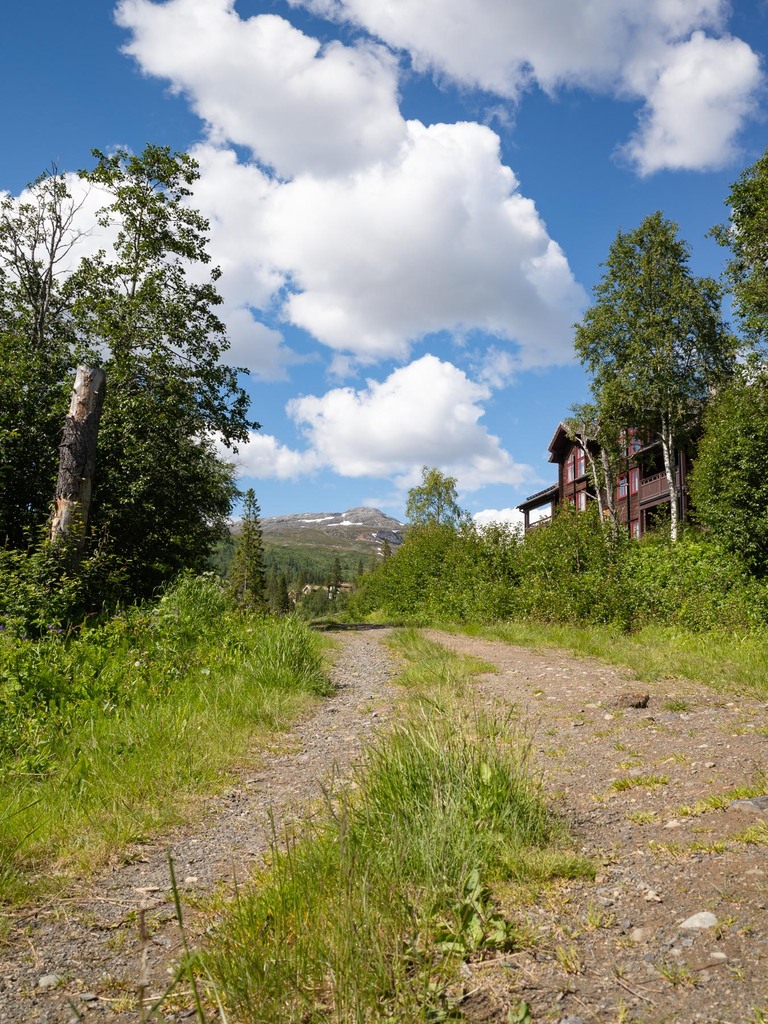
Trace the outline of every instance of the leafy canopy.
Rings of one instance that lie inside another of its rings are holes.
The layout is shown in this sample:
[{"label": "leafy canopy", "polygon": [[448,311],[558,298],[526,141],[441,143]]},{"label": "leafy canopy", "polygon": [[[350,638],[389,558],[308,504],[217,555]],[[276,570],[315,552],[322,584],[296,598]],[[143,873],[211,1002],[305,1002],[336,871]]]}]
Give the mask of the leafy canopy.
[{"label": "leafy canopy", "polygon": [[697,521],[731,550],[741,554],[753,570],[763,574],[768,570],[768,477],[765,472],[768,461],[768,371],[765,366],[747,367],[713,400],[705,415],[704,430],[691,482],[691,487]]},{"label": "leafy canopy", "polygon": [[423,466],[421,472],[421,483],[408,491],[406,510],[407,519],[414,525],[444,525],[454,527],[458,526],[464,516],[457,502],[456,478],[445,475],[438,468]]},{"label": "leafy canopy", "polygon": [[734,308],[746,337],[753,344],[768,342],[768,148],[761,158],[744,170],[732,187],[726,201],[730,214],[728,223],[714,228],[712,232],[720,244],[732,250],[727,269],[727,277],[733,293]]},{"label": "leafy canopy", "polygon": [[[249,399],[239,381],[240,369],[226,364],[227,336],[216,310],[222,301],[216,286],[221,271],[208,267],[207,222],[190,203],[198,168],[191,156],[149,144],[142,154],[94,152],[96,164],[80,176],[106,199],[97,219],[114,241],[72,266],[82,215],[68,192],[65,177],[54,171],[33,185],[26,203],[4,200],[0,212],[0,377],[3,381],[0,408],[0,530],[14,547],[25,544],[24,532],[44,523],[53,491],[60,429],[75,366],[84,360],[106,368],[107,394],[100,430],[91,521],[93,533],[120,559],[127,596],[143,597],[184,568],[204,569],[212,543],[221,535],[236,492],[232,468],[221,455],[219,445],[233,447],[259,425],[248,418]],[[24,479],[23,493],[14,495],[13,481]]]},{"label": "leafy canopy", "polygon": [[659,435],[667,425],[679,442],[688,437],[714,384],[724,379],[733,369],[737,345],[724,326],[720,310],[721,288],[712,278],[694,278],[688,267],[690,247],[677,236],[677,225],[658,212],[646,218],[635,231],[618,233],[610,248],[602,278],[594,290],[595,301],[576,328],[575,347],[582,362],[593,375],[592,387],[600,415]]}]

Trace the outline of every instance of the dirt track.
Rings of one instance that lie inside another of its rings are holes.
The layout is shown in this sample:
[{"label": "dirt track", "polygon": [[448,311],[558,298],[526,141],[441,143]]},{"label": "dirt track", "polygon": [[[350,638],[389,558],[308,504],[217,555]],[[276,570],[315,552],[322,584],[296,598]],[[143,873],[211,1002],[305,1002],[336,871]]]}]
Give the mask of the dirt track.
[{"label": "dirt track", "polygon": [[[493,662],[499,670],[474,681],[472,700],[505,716],[511,712],[532,738],[534,760],[552,802],[570,820],[578,845],[599,864],[596,881],[563,883],[537,906],[505,907],[511,919],[525,920],[536,942],[518,953],[468,965],[463,971],[464,1011],[470,1021],[506,1021],[508,1008],[526,999],[537,1022],[664,1022],[724,1024],[768,1019],[768,815],[752,804],[685,816],[682,807],[751,783],[768,764],[766,703],[720,695],[688,683],[637,684],[619,671],[595,662],[442,634],[430,634],[442,643]],[[325,785],[357,759],[361,745],[396,712],[398,690],[389,682],[392,666],[379,629],[339,633],[340,652],[334,670],[337,692],[243,773],[234,788],[208,806],[203,822],[166,840],[144,845],[71,898],[18,914],[9,945],[0,952],[0,1022],[137,1021],[136,986],[145,983],[148,996],[161,994],[181,948],[169,888],[168,851],[172,855],[192,937],[205,925],[216,902],[269,848],[271,812],[278,827],[316,804]],[[184,1019],[189,1011],[184,997],[166,1004],[164,1019]],[[681,922],[704,911],[718,920],[706,928],[681,928]],[[646,708],[625,707],[629,695],[650,697]],[[143,907],[149,937],[141,942],[137,917]]]}]

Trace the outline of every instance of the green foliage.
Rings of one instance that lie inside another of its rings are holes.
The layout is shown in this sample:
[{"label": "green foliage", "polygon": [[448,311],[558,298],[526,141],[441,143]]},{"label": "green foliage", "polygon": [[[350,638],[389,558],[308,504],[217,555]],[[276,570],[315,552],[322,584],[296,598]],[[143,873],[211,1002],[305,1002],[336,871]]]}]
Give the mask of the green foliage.
[{"label": "green foliage", "polygon": [[[561,827],[548,812],[526,770],[524,751],[516,737],[501,733],[484,720],[441,709],[429,700],[399,727],[378,741],[354,776],[354,788],[339,794],[301,839],[287,838],[285,845],[275,842],[271,868],[238,898],[232,911],[221,923],[206,963],[226,1007],[240,1020],[272,1023],[330,1019],[340,1021],[391,1020],[407,1022],[451,1019],[455,1012],[446,990],[460,961],[480,951],[516,946],[515,926],[499,911],[488,879],[509,874],[513,862],[520,868],[532,851],[544,853],[564,839]],[[588,865],[562,853],[553,859],[550,877],[562,872],[589,871]]]},{"label": "green foliage", "polygon": [[0,542],[23,549],[42,526],[52,501],[58,463],[58,449],[71,383],[71,362],[72,329],[65,316],[66,308],[57,276],[58,264],[65,258],[76,236],[73,223],[77,210],[61,177],[54,172],[43,175],[28,187],[29,200],[19,203],[6,194],[0,201]]},{"label": "green foliage", "polygon": [[212,576],[182,578],[154,605],[127,609],[101,624],[66,634],[51,630],[36,638],[25,638],[0,629],[0,820],[7,816],[0,844],[0,878],[5,874],[9,887],[0,897],[12,895],[14,877],[19,885],[44,862],[72,863],[75,858],[89,863],[178,819],[186,794],[210,790],[220,784],[222,770],[252,739],[254,731],[281,729],[312,695],[328,693],[318,637],[293,619],[277,620],[243,615],[233,608],[223,583]]},{"label": "green foliage", "polygon": [[729,212],[729,223],[715,228],[713,232],[719,243],[732,251],[726,274],[733,293],[735,310],[747,338],[754,344],[768,342],[768,149],[760,159],[744,171],[732,187],[726,201]]},{"label": "green foliage", "polygon": [[98,223],[114,228],[111,247],[82,259],[64,281],[60,273],[77,238],[77,208],[68,194],[64,176],[52,171],[32,186],[29,201],[20,205],[8,197],[0,208],[0,539],[21,550],[43,526],[53,494],[59,438],[74,366],[86,360],[107,370],[107,389],[99,439],[91,524],[92,535],[121,561],[119,584],[127,597],[146,596],[183,569],[202,570],[214,541],[222,535],[235,492],[231,467],[220,458],[214,439],[231,446],[244,439],[252,424],[247,417],[248,397],[238,383],[238,371],[222,360],[229,344],[215,308],[222,302],[216,288],[219,271],[202,272],[207,262],[207,222],[188,204],[198,168],[190,156],[149,144],[139,156],[120,151],[108,156],[96,151],[97,165],[80,176],[108,197]]},{"label": "green foliage", "polygon": [[768,569],[768,439],[768,370],[763,366],[750,366],[725,389],[714,397],[705,415],[703,435],[699,445],[699,452],[691,482],[691,492],[698,522],[729,549],[742,555],[753,570],[764,575]]},{"label": "green foliage", "polygon": [[423,466],[421,484],[410,489],[407,496],[406,515],[411,523],[416,525],[457,526],[461,521],[463,514],[457,503],[456,478],[445,475],[436,468]]},{"label": "green foliage", "polygon": [[247,489],[245,496],[241,527],[229,573],[229,588],[240,607],[262,610],[266,609],[266,577],[263,561],[263,545],[259,517],[260,511],[253,489]]},{"label": "green foliage", "polygon": [[689,529],[675,546],[663,531],[632,542],[623,529],[615,534],[603,529],[595,506],[582,513],[568,507],[559,510],[550,525],[532,529],[525,537],[499,528],[481,531],[467,524],[459,531],[433,527],[411,532],[396,555],[362,580],[351,602],[350,614],[362,616],[378,612],[393,621],[431,622],[436,621],[487,623],[511,618],[570,623],[610,623],[629,631],[654,623],[674,624],[696,631],[722,627],[754,629],[768,622],[768,589],[751,576],[743,561],[715,540]]},{"label": "green foliage", "polygon": [[98,550],[80,562],[75,574],[68,559],[43,542],[38,548],[28,551],[0,549],[0,629],[11,635],[37,636],[50,631],[62,632],[79,623],[104,603],[114,606],[123,590],[122,569],[114,557]]},{"label": "green foliage", "polygon": [[582,362],[593,376],[592,388],[597,404],[598,420],[618,426],[638,428],[644,436],[660,438],[671,496],[670,537],[677,540],[677,484],[674,471],[675,448],[687,448],[696,435],[704,405],[714,387],[722,383],[733,370],[738,342],[725,328],[720,311],[721,289],[713,279],[693,277],[688,268],[689,246],[677,237],[677,225],[656,213],[646,218],[634,232],[619,232],[609,251],[602,279],[594,290],[596,300],[576,329],[575,348]]},{"label": "green foliage", "polygon": [[662,434],[664,417],[669,417],[676,438],[683,441],[696,414],[696,404],[706,401],[711,387],[731,371],[735,354],[735,341],[724,329],[720,309],[721,289],[712,279],[693,277],[688,269],[689,246],[677,237],[677,225],[656,213],[646,218],[635,232],[619,232],[609,251],[602,280],[594,289],[596,300],[576,329],[575,348],[592,375],[600,414],[604,408],[614,413],[611,418],[654,434]]}]

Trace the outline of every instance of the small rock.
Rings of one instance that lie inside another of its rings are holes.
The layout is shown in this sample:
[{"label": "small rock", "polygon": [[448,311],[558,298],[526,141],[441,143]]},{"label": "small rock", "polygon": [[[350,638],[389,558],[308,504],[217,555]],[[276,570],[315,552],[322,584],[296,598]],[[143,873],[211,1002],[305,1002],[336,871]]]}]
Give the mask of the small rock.
[{"label": "small rock", "polygon": [[628,937],[632,942],[641,943],[648,941],[653,937],[653,929],[646,927],[639,927],[634,929],[629,933]]},{"label": "small rock", "polygon": [[699,912],[688,918],[678,926],[682,929],[707,929],[718,925],[718,920],[714,914],[710,912]]},{"label": "small rock", "polygon": [[94,1002],[98,1000],[98,995],[93,992],[85,992],[80,994],[80,999],[85,1002]]},{"label": "small rock", "polygon": [[190,884],[194,883],[198,881],[198,876],[194,875],[189,875],[184,878],[184,884]]},{"label": "small rock", "polygon": [[570,1015],[559,1020],[558,1024],[585,1024],[584,1020],[581,1016],[575,1015]]},{"label": "small rock", "polygon": [[647,707],[650,699],[650,694],[634,691],[626,691],[617,695],[614,702],[616,707],[641,709]]},{"label": "small rock", "polygon": [[717,763],[710,761],[706,761],[708,762],[704,762],[704,767],[710,769],[715,767]]},{"label": "small rock", "polygon": [[728,955],[721,951],[714,951],[709,954],[711,959],[715,961],[725,961],[728,959]]},{"label": "small rock", "polygon": [[673,829],[681,827],[681,823],[675,819],[673,819],[665,823],[664,829]]},{"label": "small rock", "polygon": [[38,988],[42,990],[50,990],[58,987],[62,980],[60,976],[52,973],[42,976],[38,981]]},{"label": "small rock", "polygon": [[650,902],[662,903],[662,897],[652,889],[649,889],[645,892],[644,897],[645,901]]}]

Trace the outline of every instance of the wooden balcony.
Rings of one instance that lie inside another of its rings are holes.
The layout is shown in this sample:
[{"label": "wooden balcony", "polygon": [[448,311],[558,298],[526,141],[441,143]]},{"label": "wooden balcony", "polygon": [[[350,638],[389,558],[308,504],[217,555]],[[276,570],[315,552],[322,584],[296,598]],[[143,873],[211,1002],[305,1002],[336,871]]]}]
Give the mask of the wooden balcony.
[{"label": "wooden balcony", "polygon": [[[639,491],[639,503],[642,508],[660,501],[669,496],[669,487],[665,471],[646,478],[641,479]],[[678,486],[679,484],[679,469],[676,474]]]}]

